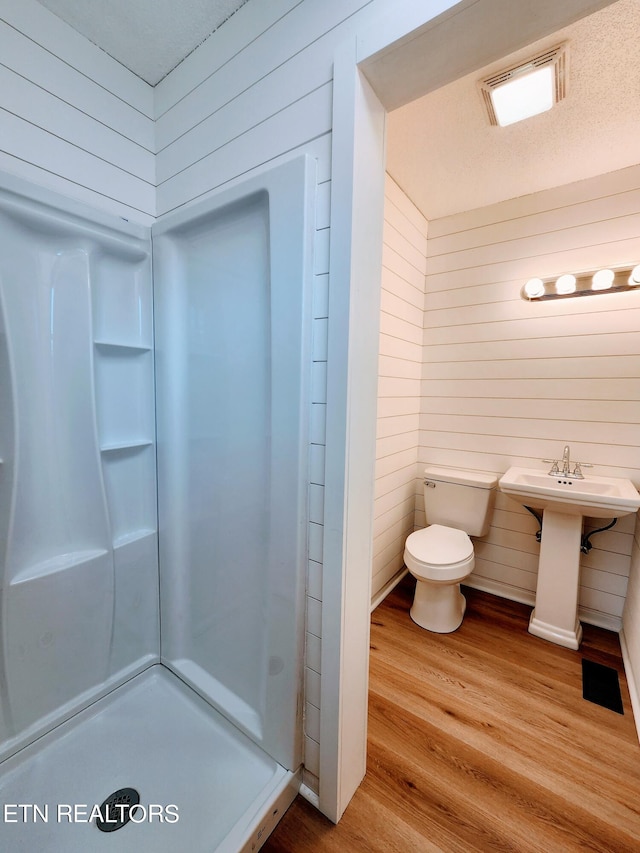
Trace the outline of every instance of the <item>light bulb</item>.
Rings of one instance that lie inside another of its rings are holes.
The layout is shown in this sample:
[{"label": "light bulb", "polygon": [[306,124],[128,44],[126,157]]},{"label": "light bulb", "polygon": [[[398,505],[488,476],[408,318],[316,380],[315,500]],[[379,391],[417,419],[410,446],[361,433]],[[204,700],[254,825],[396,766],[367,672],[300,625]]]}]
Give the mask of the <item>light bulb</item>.
[{"label": "light bulb", "polygon": [[532,278],[524,285],[524,293],[529,298],[534,298],[542,296],[545,291],[543,281],[539,278]]},{"label": "light bulb", "polygon": [[557,279],[555,287],[557,293],[563,295],[573,293],[576,289],[576,277],[571,274],[564,274]]},{"label": "light bulb", "polygon": [[602,269],[595,273],[592,278],[592,290],[605,290],[611,287],[615,278],[615,273],[609,269]]},{"label": "light bulb", "polygon": [[640,265],[636,265],[631,272],[628,282],[629,286],[636,286],[640,285]]}]

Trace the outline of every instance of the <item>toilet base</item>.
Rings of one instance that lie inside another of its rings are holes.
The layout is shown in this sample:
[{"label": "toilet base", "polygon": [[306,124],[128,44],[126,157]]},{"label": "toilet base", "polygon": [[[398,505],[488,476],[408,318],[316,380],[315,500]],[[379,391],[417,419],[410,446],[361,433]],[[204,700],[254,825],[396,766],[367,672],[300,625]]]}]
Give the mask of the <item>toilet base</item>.
[{"label": "toilet base", "polygon": [[416,587],[413,604],[410,610],[410,615],[413,621],[424,629],[437,633],[451,633],[458,629],[461,625],[466,607],[466,600],[460,590],[460,584],[447,584],[416,580]]}]

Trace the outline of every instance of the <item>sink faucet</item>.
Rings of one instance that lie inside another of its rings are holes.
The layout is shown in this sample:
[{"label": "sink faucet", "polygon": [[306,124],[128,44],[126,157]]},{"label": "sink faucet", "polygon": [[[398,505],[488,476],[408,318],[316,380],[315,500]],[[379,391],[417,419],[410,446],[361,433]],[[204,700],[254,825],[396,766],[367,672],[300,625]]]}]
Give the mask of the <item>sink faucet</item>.
[{"label": "sink faucet", "polygon": [[547,472],[551,476],[561,475],[567,477],[572,477],[575,479],[584,479],[584,475],[582,472],[582,467],[593,467],[588,463],[575,462],[573,472],[571,471],[570,450],[569,445],[565,445],[563,449],[562,461],[547,459],[542,459],[543,462],[551,464],[551,469]]}]

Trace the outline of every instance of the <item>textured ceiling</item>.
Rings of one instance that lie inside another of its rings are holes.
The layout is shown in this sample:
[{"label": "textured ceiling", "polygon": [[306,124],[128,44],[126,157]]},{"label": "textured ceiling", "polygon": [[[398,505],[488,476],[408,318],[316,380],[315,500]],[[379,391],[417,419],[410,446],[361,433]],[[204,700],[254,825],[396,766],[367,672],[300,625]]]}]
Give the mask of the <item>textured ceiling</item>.
[{"label": "textured ceiling", "polygon": [[[640,162],[640,64],[637,59],[640,12],[639,0],[622,0],[480,71],[459,79],[389,114],[387,145],[387,170],[429,220],[620,169]],[[570,59],[569,86],[566,99],[546,113],[504,128],[490,126],[477,88],[477,81],[563,40],[569,40]]]},{"label": "textured ceiling", "polygon": [[39,0],[40,3],[149,84],[155,85],[240,7],[247,0]]}]

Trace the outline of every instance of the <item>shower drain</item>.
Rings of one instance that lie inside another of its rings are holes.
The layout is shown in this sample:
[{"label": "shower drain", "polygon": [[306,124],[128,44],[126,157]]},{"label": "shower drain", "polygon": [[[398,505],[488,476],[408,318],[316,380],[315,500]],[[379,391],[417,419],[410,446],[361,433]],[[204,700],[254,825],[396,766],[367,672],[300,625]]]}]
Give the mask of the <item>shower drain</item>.
[{"label": "shower drain", "polygon": [[131,817],[131,812],[140,802],[140,795],[134,788],[123,788],[114,792],[105,799],[100,807],[100,812],[101,818],[96,819],[96,825],[99,830],[103,832],[110,832],[118,830],[128,823]]}]

